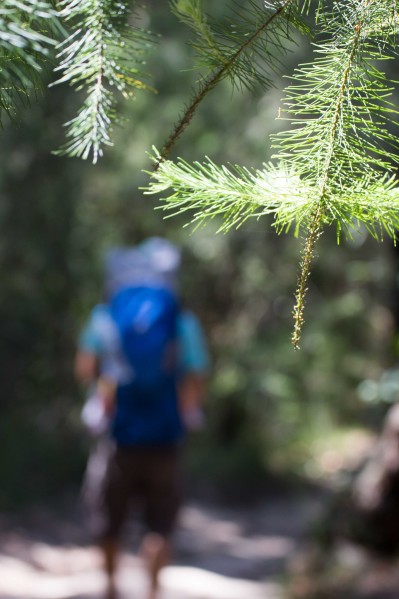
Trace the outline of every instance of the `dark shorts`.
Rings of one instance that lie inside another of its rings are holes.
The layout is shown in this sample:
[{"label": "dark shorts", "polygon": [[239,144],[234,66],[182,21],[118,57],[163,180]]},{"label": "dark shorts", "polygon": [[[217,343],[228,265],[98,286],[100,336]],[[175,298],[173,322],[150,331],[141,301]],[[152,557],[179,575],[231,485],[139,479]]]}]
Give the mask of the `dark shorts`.
[{"label": "dark shorts", "polygon": [[123,448],[110,446],[106,469],[98,488],[97,504],[90,507],[97,513],[92,514],[92,520],[95,524],[93,532],[97,538],[101,540],[117,538],[125,521],[132,503],[139,508],[146,531],[155,532],[167,538],[173,531],[181,501],[180,466],[180,451],[178,447],[156,448]]}]

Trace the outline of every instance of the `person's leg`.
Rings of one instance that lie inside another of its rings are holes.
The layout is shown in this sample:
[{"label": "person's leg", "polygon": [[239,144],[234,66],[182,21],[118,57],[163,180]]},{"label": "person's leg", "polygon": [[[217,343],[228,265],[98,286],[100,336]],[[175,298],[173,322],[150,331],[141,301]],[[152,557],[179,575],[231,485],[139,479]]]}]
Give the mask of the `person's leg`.
[{"label": "person's leg", "polygon": [[129,465],[123,452],[118,449],[110,453],[107,471],[104,480],[102,499],[102,507],[101,514],[102,518],[99,528],[99,545],[102,555],[104,572],[107,578],[105,599],[117,599],[117,590],[116,579],[119,551],[119,540],[120,532],[126,517],[129,498]]},{"label": "person's leg", "polygon": [[117,599],[116,580],[116,570],[118,554],[118,543],[116,539],[107,539],[100,543],[103,559],[103,567],[107,578],[105,599]]},{"label": "person's leg", "polygon": [[143,540],[141,551],[149,577],[149,586],[147,599],[157,599],[159,588],[159,576],[162,569],[169,562],[171,554],[171,546],[170,541],[174,528],[180,504],[181,493],[180,484],[179,452],[176,447],[168,448],[149,451],[143,460],[144,472],[144,521],[148,531]]},{"label": "person's leg", "polygon": [[148,574],[149,582],[148,595],[146,599],[157,599],[159,588],[159,575],[162,568],[169,562],[170,556],[170,544],[166,538],[157,533],[147,533],[143,540],[141,550],[143,559],[144,559]]}]

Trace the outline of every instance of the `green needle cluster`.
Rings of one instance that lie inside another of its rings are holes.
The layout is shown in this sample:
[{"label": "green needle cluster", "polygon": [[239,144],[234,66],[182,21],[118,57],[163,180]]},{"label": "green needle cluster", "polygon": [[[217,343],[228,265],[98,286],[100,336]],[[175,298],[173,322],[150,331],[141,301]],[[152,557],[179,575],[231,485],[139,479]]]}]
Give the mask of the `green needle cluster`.
[{"label": "green needle cluster", "polygon": [[51,54],[51,50],[56,44],[54,35],[60,34],[61,30],[57,17],[57,12],[47,0],[3,0],[0,4],[0,124],[2,115],[6,114],[10,117],[15,116],[17,103],[28,103],[31,91],[40,89],[42,85],[41,75]]},{"label": "green needle cluster", "polygon": [[283,56],[294,46],[294,32],[299,30],[309,35],[309,30],[303,21],[302,14],[308,2],[302,3],[302,12],[298,8],[298,0],[271,0],[260,3],[253,0],[246,1],[244,9],[236,3],[233,13],[228,20],[214,22],[203,11],[200,0],[172,0],[171,7],[180,20],[191,28],[195,35],[192,45],[196,52],[196,61],[195,68],[199,69],[201,74],[196,88],[187,107],[163,147],[156,164],[156,168],[169,155],[170,151],[192,119],[198,107],[208,94],[223,80],[227,78],[231,81],[233,88],[252,90],[256,85],[268,90],[273,84],[272,73],[281,70]]},{"label": "green needle cluster", "polygon": [[[248,219],[269,216],[277,230],[304,236],[294,310],[295,323],[293,341],[295,347],[299,345],[308,283],[317,243],[325,227],[335,227],[338,241],[344,235],[351,236],[356,228],[363,227],[378,241],[385,236],[395,239],[399,224],[399,193],[396,181],[398,144],[395,129],[398,111],[392,100],[395,83],[385,75],[384,64],[397,56],[398,0],[233,0],[224,18],[215,20],[204,11],[201,0],[170,0],[171,9],[192,31],[196,62],[192,67],[200,70],[197,87],[161,151],[152,154],[155,165],[146,193],[164,195],[162,206],[172,214],[188,212],[195,227],[217,217],[222,231],[239,226]],[[66,125],[67,141],[58,153],[98,160],[106,145],[112,145],[112,128],[118,120],[118,97],[129,97],[138,89],[151,89],[145,82],[143,59],[153,43],[149,33],[130,24],[133,1],[124,0],[3,0],[0,9],[0,114],[13,114],[17,99],[24,101],[40,85],[39,74],[49,60],[56,42],[64,37],[57,51],[59,83],[70,83],[83,97],[83,103],[77,114]],[[236,165],[218,166],[210,158],[191,164],[182,159],[172,162],[166,159],[204,98],[224,79],[229,79],[235,89],[252,89],[256,84],[266,90],[272,85],[273,73],[283,71],[282,58],[293,48],[297,31],[313,35],[314,57],[311,63],[299,66],[291,78],[279,116],[288,122],[288,128],[271,138],[271,145],[275,152],[272,161],[255,170]],[[308,24],[312,15],[315,20],[312,29]]]},{"label": "green needle cluster", "polygon": [[117,120],[115,89],[124,97],[130,96],[134,89],[151,89],[144,82],[140,67],[144,57],[151,45],[151,35],[144,31],[133,27],[127,22],[131,12],[130,2],[123,0],[60,0],[60,15],[71,27],[73,33],[60,45],[58,56],[60,63],[56,70],[63,73],[57,83],[67,82],[79,90],[84,90],[85,98],[82,106],[77,115],[66,124],[68,141],[57,153],[87,158],[91,155],[94,164],[102,154],[104,145],[112,145],[111,136],[112,127]]},{"label": "green needle cluster", "polygon": [[[363,226],[377,239],[382,239],[384,233],[394,239],[399,225],[399,190],[395,183],[397,139],[388,126],[396,123],[397,109],[391,102],[392,84],[379,66],[396,55],[396,39],[398,20],[396,0],[334,0],[329,11],[320,3],[317,12],[320,32],[314,44],[314,61],[296,70],[286,91],[281,118],[290,120],[290,128],[272,138],[272,145],[276,150],[273,164],[264,165],[263,171],[252,171],[236,165],[232,167],[217,166],[210,160],[190,165],[183,160],[165,162],[154,172],[147,193],[168,193],[163,203],[165,209],[177,212],[193,210],[195,224],[220,215],[223,219],[222,230],[241,225],[247,218],[272,214],[278,231],[305,232],[305,242],[301,258],[294,312],[295,323],[293,339],[294,346],[298,348],[302,327],[306,292],[316,244],[325,226],[335,225],[338,238],[344,233],[350,236],[356,227]],[[159,164],[159,155],[153,158]]]}]

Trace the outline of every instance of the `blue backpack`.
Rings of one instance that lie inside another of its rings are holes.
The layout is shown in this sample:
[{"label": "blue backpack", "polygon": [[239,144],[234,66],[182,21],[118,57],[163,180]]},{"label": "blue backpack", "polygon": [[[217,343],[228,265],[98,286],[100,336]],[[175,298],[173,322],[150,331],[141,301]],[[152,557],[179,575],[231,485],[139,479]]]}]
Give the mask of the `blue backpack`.
[{"label": "blue backpack", "polygon": [[118,329],[122,351],[133,371],[134,379],[134,387],[138,390],[153,392],[161,388],[166,382],[177,377],[177,320],[179,308],[176,296],[167,289],[147,286],[135,286],[123,289],[116,293],[110,303],[110,314]]}]

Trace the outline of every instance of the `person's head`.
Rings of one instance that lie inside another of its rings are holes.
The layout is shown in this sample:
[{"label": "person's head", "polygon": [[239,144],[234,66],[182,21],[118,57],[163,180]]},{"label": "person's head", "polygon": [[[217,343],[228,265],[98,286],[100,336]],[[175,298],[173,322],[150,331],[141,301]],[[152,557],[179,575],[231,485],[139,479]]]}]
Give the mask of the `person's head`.
[{"label": "person's head", "polygon": [[108,298],[122,289],[135,286],[146,286],[163,287],[177,293],[179,268],[181,259],[180,250],[173,244],[165,239],[157,237],[151,237],[136,246],[115,248],[108,251],[105,258],[105,291]]}]

